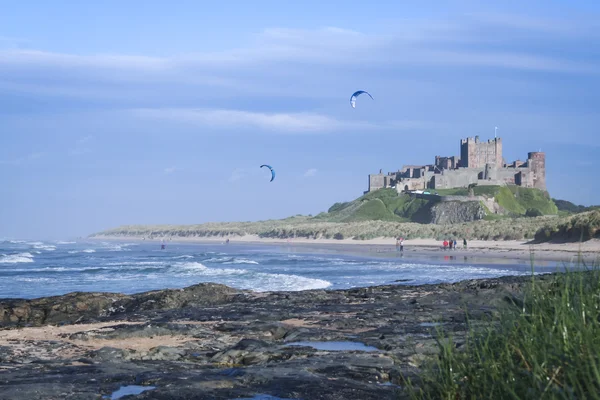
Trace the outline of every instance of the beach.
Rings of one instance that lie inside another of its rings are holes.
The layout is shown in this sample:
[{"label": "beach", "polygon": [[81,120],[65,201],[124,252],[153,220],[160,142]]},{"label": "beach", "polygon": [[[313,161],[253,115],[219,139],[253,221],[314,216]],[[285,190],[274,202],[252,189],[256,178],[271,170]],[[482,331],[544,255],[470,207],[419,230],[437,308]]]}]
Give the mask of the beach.
[{"label": "beach", "polygon": [[[469,240],[465,249],[461,238],[456,238],[458,249],[444,250],[442,245],[443,241],[432,239],[406,239],[403,243],[405,253],[427,256],[437,256],[472,257],[484,263],[486,259],[495,258],[507,258],[519,260],[529,260],[554,261],[572,263],[582,260],[589,264],[600,260],[600,239],[593,239],[583,242],[555,242],[535,243],[525,240],[508,240],[502,241],[480,240]],[[141,241],[185,243],[223,243],[229,238],[230,243],[255,244],[273,244],[317,249],[358,254],[367,254],[381,253],[386,256],[396,252],[396,242],[394,238],[378,238],[369,240],[337,239],[309,239],[303,238],[283,239],[263,238],[256,235],[244,235],[244,236],[159,238],[149,239],[133,236],[95,236],[93,240],[132,241]]]},{"label": "beach", "polygon": [[[462,344],[466,326],[465,311],[469,312],[470,321],[486,320],[497,309],[508,303],[504,300],[518,295],[530,277],[503,277],[494,279],[469,280],[452,284],[410,286],[390,285],[342,290],[317,290],[259,293],[234,289],[223,285],[204,283],[181,289],[161,290],[129,295],[114,293],[79,293],[28,300],[0,299],[0,398],[23,400],[59,398],[80,399],[100,399],[122,390],[145,390],[138,399],[290,399],[373,400],[406,398],[401,391],[405,377],[416,377],[423,362],[437,352],[435,334],[437,325],[451,330],[456,340]],[[541,275],[538,282],[547,281],[551,275]]]},{"label": "beach", "polygon": [[[123,392],[138,393],[138,399],[291,399],[374,400],[406,398],[402,390],[406,376],[417,380],[423,363],[437,353],[436,327],[450,330],[458,344],[463,344],[468,320],[484,323],[515,298],[517,303],[531,280],[531,249],[538,283],[549,282],[561,265],[575,266],[580,247],[578,243],[530,245],[523,242],[469,242],[469,249],[443,250],[435,240],[405,240],[403,253],[397,252],[393,238],[368,241],[273,240],[247,236],[204,240],[143,240],[134,237],[100,238],[75,242],[7,241],[3,245],[0,311],[0,398],[21,399],[103,399]],[[582,257],[591,261],[597,257],[598,241],[581,243]]]}]

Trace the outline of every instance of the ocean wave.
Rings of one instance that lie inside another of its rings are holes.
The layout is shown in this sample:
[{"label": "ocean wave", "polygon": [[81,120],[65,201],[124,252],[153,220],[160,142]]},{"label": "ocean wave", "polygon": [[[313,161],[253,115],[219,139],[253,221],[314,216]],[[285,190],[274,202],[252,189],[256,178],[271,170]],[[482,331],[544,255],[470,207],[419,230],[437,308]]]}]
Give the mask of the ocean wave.
[{"label": "ocean wave", "polygon": [[33,248],[40,250],[50,251],[54,251],[56,250],[56,246],[52,245],[39,244],[35,244],[34,246],[33,244]]},{"label": "ocean wave", "polygon": [[68,254],[88,253],[94,253],[97,251],[93,249],[86,249],[84,250],[74,250],[68,251]]},{"label": "ocean wave", "polygon": [[331,286],[332,283],[323,279],[302,277],[304,276],[282,274],[262,273],[256,273],[258,280],[255,288],[248,288],[256,292],[277,291],[296,291],[320,289],[324,289]]},{"label": "ocean wave", "polygon": [[220,283],[244,289],[249,289],[257,292],[274,291],[296,291],[314,289],[325,289],[333,284],[326,280],[295,275],[269,273],[263,272],[255,272],[243,269],[215,268],[209,268],[202,264],[197,262],[189,262],[179,264],[180,268],[187,271],[186,275],[215,276],[224,276]]},{"label": "ocean wave", "polygon": [[61,245],[76,244],[76,242],[72,241],[57,241],[56,244]]},{"label": "ocean wave", "polygon": [[0,257],[0,264],[5,264],[28,263],[32,263],[34,257],[31,253],[25,252],[26,253],[10,254],[2,254]]},{"label": "ocean wave", "polygon": [[234,258],[233,260],[222,263],[225,264],[253,264],[257,265],[259,264],[257,261],[240,258],[241,259]]},{"label": "ocean wave", "polygon": [[243,269],[223,268],[210,268],[198,262],[187,262],[183,263],[179,263],[175,265],[175,269],[186,271],[186,275],[208,275],[212,276],[225,275],[238,275],[247,273],[248,271]]},{"label": "ocean wave", "polygon": [[190,255],[182,255],[180,256],[176,256],[172,258],[174,259],[187,259],[194,258],[194,256]]},{"label": "ocean wave", "polygon": [[34,278],[30,277],[19,277],[15,278],[16,281],[25,282],[33,282],[37,283],[42,282],[51,282],[56,280],[54,278],[38,277]]},{"label": "ocean wave", "polygon": [[226,264],[260,264],[256,261],[243,258],[229,257],[213,257],[205,260],[203,261],[206,262],[219,263]]}]

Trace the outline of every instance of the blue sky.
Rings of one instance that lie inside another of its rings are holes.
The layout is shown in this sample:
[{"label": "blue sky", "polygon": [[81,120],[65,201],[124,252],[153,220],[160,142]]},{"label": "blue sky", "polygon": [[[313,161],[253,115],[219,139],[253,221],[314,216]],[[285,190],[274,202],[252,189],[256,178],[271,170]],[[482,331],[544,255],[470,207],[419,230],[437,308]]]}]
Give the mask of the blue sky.
[{"label": "blue sky", "polygon": [[[527,2],[423,1],[313,1],[291,2],[258,0],[209,2],[121,1],[84,2],[66,1],[0,2],[0,238],[69,238],[125,224],[166,223],[178,224],[275,218],[325,211],[333,202],[353,199],[367,189],[367,174],[395,170],[404,164],[432,163],[435,155],[458,155],[461,137],[493,138],[495,125],[503,141],[506,161],[525,158],[528,151],[546,151],[548,188],[552,196],[587,205],[600,203],[597,174],[600,132],[600,3],[592,1],[531,1]],[[359,98],[356,109],[349,107],[349,94],[358,89],[368,90],[375,99]],[[268,171],[258,167],[265,162],[274,166],[278,177],[270,184]]]}]

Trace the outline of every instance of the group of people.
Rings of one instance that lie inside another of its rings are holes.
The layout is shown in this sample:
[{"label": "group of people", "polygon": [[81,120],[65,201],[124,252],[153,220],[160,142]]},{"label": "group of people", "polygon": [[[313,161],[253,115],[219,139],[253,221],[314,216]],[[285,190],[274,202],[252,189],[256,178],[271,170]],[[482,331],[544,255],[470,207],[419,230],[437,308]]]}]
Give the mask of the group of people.
[{"label": "group of people", "polygon": [[403,245],[404,239],[402,237],[398,237],[396,241],[396,250],[402,252],[403,252]]},{"label": "group of people", "polygon": [[[443,245],[443,249],[445,250],[449,249],[452,250],[452,249],[456,250],[457,245],[457,241],[452,239],[448,240],[444,240]],[[467,242],[466,238],[464,239],[463,240],[463,248],[466,249],[467,247]]]}]

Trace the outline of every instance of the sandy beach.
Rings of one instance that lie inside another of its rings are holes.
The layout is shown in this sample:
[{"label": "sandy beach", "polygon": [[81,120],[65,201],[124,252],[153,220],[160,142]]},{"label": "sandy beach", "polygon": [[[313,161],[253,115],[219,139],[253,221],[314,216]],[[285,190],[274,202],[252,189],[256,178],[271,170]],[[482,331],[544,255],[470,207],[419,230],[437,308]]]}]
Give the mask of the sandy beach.
[{"label": "sandy beach", "polygon": [[[457,249],[449,250],[443,250],[442,241],[431,239],[411,239],[404,241],[404,253],[413,255],[426,256],[436,256],[475,257],[483,260],[493,258],[527,260],[556,261],[572,263],[582,260],[588,264],[600,262],[600,240],[594,239],[583,242],[553,243],[552,242],[533,244],[525,240],[494,241],[476,240],[467,241],[467,249],[463,248],[462,240],[457,239]],[[295,246],[300,248],[349,253],[388,256],[396,254],[395,240],[391,238],[379,238],[368,240],[361,240],[345,239],[341,240],[329,239],[307,239],[303,238],[285,239],[262,238],[256,235],[229,236],[230,244],[273,245]],[[168,239],[156,238],[152,239],[130,236],[96,236],[95,240],[133,241],[177,243],[225,243],[227,237],[200,237]]]}]

